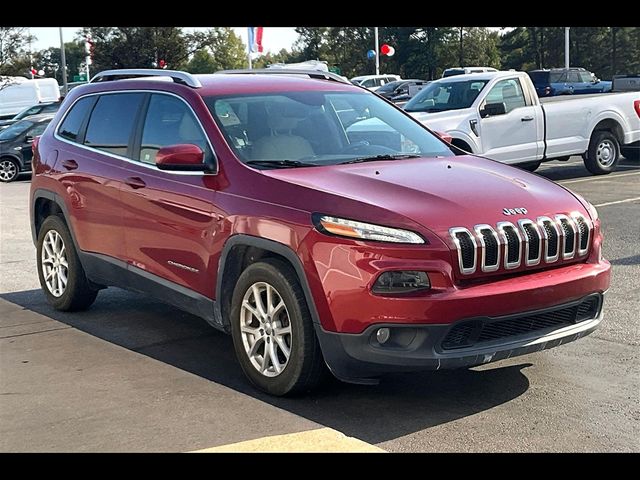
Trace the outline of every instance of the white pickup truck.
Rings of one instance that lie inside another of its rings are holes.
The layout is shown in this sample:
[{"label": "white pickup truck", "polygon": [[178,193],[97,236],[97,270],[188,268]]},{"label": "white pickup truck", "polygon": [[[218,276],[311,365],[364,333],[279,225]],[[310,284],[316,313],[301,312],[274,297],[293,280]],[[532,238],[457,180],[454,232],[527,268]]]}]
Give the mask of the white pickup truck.
[{"label": "white pickup truck", "polygon": [[432,82],[404,106],[405,110],[432,130],[452,136],[452,143],[466,151],[511,164],[516,164],[533,172],[544,161],[568,159],[572,155],[582,155],[587,169],[594,174],[607,174],[614,170],[620,156],[621,149],[640,141],[640,92],[632,92],[556,97],[540,100],[529,77],[525,72],[505,71],[454,76]]}]

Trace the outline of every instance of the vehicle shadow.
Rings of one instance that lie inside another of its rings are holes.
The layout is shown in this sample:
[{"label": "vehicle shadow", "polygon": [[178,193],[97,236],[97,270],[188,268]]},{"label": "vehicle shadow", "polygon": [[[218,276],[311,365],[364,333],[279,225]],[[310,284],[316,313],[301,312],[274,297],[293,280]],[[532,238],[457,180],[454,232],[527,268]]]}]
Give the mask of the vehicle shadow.
[{"label": "vehicle shadow", "polygon": [[113,288],[101,291],[96,302],[90,310],[80,313],[64,313],[53,310],[46,302],[40,289],[0,294],[1,298],[76,328],[91,335],[226,386],[331,428],[372,443],[379,443],[484,411],[515,399],[527,391],[529,382],[523,370],[532,364],[522,362],[517,365],[484,367],[480,370],[461,370],[389,375],[377,387],[345,384],[332,379],[316,392],[295,398],[274,398],[257,391],[246,380],[237,362],[230,337],[208,326],[203,320],[141,295]]},{"label": "vehicle shadow", "polygon": [[[576,179],[594,177],[586,168],[582,162],[568,161],[570,162],[551,161],[542,165],[535,173],[554,181],[559,181]],[[615,171],[610,175],[617,175],[627,172],[640,171],[640,162],[631,159],[621,158]]]}]

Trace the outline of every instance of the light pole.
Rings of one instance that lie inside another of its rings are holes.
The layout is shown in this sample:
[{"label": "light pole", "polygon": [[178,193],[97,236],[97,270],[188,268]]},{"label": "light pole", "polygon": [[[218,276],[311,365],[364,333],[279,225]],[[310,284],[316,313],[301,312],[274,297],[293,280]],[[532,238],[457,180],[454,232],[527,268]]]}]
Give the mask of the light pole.
[{"label": "light pole", "polygon": [[66,97],[68,90],[67,78],[66,65],[66,59],[65,48],[64,44],[63,37],[62,27],[59,27],[59,32],[61,48],[61,61],[62,67],[63,89],[63,93]]},{"label": "light pole", "polygon": [[376,75],[380,75],[379,64],[379,44],[378,27],[374,27],[375,47],[375,71]]},{"label": "light pole", "polygon": [[565,27],[565,68],[569,68],[570,64],[569,53],[569,44],[570,46],[569,37],[569,33],[570,27]]}]

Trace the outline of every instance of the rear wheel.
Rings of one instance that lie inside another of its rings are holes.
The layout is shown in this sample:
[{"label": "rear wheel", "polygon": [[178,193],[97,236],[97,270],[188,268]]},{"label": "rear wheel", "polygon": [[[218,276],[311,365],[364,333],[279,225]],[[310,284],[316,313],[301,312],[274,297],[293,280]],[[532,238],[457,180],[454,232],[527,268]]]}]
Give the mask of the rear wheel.
[{"label": "rear wheel", "polygon": [[234,290],[231,313],[231,329],[236,355],[245,374],[256,387],[270,394],[282,396],[312,389],[320,382],[324,373],[324,363],[307,304],[296,275],[289,265],[277,259],[268,259],[249,266],[241,275]]},{"label": "rear wheel", "polygon": [[98,292],[90,286],[76,251],[69,231],[63,220],[56,216],[50,216],[43,222],[38,236],[37,251],[38,274],[41,286],[49,303],[56,309],[62,311],[75,311],[87,309],[95,300]]},{"label": "rear wheel", "polygon": [[0,181],[7,183],[12,181],[16,179],[20,171],[19,165],[17,161],[9,158],[2,158],[0,161]]},{"label": "rear wheel", "polygon": [[597,175],[608,174],[615,170],[620,157],[620,147],[617,138],[610,131],[595,131],[592,136],[589,145],[584,161],[585,166],[592,174]]}]

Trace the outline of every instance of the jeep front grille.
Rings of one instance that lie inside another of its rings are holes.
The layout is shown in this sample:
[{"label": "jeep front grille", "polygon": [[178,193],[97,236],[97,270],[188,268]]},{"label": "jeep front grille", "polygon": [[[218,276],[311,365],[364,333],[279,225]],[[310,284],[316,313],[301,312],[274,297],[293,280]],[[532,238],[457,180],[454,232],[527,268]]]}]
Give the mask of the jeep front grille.
[{"label": "jeep front grille", "polygon": [[515,269],[522,265],[533,266],[543,263],[550,264],[563,260],[584,257],[588,254],[591,239],[592,223],[578,212],[570,215],[559,214],[552,217],[543,216],[536,219],[521,219],[516,224],[509,222],[498,222],[496,227],[486,224],[479,224],[470,229],[463,227],[453,227],[449,231],[456,248],[460,272],[464,275],[471,275],[477,271],[490,272],[500,269]]}]

